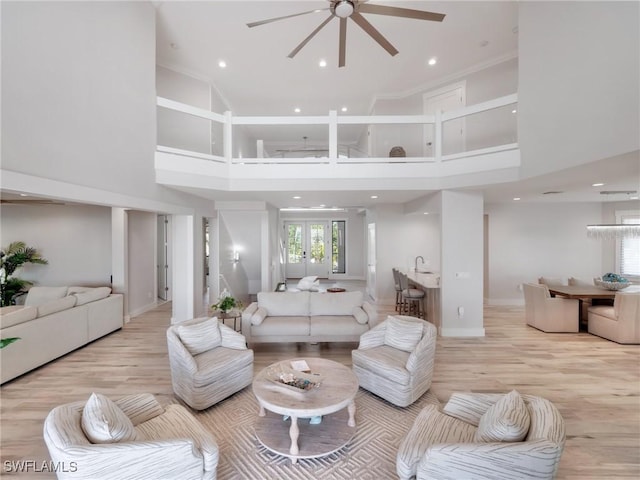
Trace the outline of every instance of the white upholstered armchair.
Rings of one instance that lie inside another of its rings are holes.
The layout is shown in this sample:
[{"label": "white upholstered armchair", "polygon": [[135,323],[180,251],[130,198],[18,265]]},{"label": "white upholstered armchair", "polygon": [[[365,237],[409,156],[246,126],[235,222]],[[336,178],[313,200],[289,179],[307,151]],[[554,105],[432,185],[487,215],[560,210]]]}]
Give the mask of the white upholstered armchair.
[{"label": "white upholstered armchair", "polygon": [[589,307],[588,312],[588,329],[589,333],[623,344],[640,344],[640,293],[634,293],[616,292],[613,306],[602,305]]},{"label": "white upholstered armchair", "polygon": [[196,410],[203,410],[250,385],[253,379],[253,350],[248,349],[243,335],[224,325],[215,318],[209,319],[204,317],[186,321],[168,328],[167,333],[168,349],[173,389],[177,397]]},{"label": "white upholstered armchair", "polygon": [[[104,433],[106,424],[112,429],[112,434],[128,437],[119,439],[110,438],[100,443],[89,439],[83,419],[85,405],[92,401],[93,395],[87,402],[81,401],[58,406],[49,413],[44,422],[44,439],[53,462],[60,466],[57,472],[57,479],[116,480],[170,480],[179,478],[183,480],[215,480],[219,454],[215,437],[203,427],[183,405],[171,404],[163,408],[151,394],[128,395],[109,404],[101,417],[109,419],[102,425],[92,424],[97,431]],[[119,427],[114,433],[113,428],[118,422],[112,419],[114,414],[125,415],[131,431],[125,436],[126,427]]]},{"label": "white upholstered armchair", "polygon": [[361,387],[400,407],[408,406],[422,396],[431,386],[436,347],[437,330],[434,325],[423,320],[408,316],[396,315],[388,318],[372,329],[361,336],[358,349],[352,351],[352,367]]},{"label": "white upholstered armchair", "polygon": [[[416,478],[420,480],[432,479],[445,480],[550,480],[555,477],[563,450],[566,435],[564,420],[555,406],[545,399],[512,391],[508,394],[454,393],[444,407],[430,405],[420,412],[411,429],[401,443],[397,456],[397,472],[401,480]],[[517,395],[519,404],[513,402],[513,394]],[[510,405],[518,405],[514,412],[509,409]]]}]

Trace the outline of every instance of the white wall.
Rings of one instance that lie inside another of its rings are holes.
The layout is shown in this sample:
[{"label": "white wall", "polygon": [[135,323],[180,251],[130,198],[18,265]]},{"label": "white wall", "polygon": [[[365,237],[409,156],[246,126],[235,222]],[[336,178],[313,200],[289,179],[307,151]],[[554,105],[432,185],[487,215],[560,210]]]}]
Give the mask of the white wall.
[{"label": "white wall", "polygon": [[[229,235],[226,243],[221,242],[219,251],[221,263],[231,261],[230,267],[235,274],[241,270],[246,278],[246,286],[235,285],[234,290],[245,291],[249,293],[258,293],[261,289],[262,259],[261,236],[263,211],[239,210],[229,211],[221,210],[219,213],[220,223]],[[235,248],[240,256],[239,262],[233,264],[233,252]]]},{"label": "white wall", "polygon": [[[122,207],[130,207],[148,200],[176,206],[196,206],[200,200],[155,183],[154,154],[156,144],[155,9],[150,2],[53,2],[3,2],[1,20],[2,40],[2,169],[32,176],[40,188],[43,179],[63,181],[70,186],[89,186],[98,191],[81,190],[72,192],[78,197],[62,197],[90,203],[114,205],[107,193],[125,194],[131,197],[118,197]],[[41,188],[37,193],[47,195]]]},{"label": "white wall", "polygon": [[640,146],[640,47],[640,2],[565,2],[550,1],[546,2],[519,2],[519,104],[518,111],[521,154],[524,177],[554,171],[560,163],[566,168],[637,150]]},{"label": "white wall", "polygon": [[0,222],[2,235],[1,244],[4,249],[13,241],[24,241],[28,246],[36,248],[49,263],[45,265],[27,265],[16,273],[20,278],[47,286],[81,285],[92,286],[102,285],[108,286],[111,282],[111,209],[106,207],[66,205],[18,205],[4,204]]},{"label": "white wall", "polygon": [[153,213],[134,211],[130,210],[128,214],[128,257],[129,261],[128,276],[128,306],[130,315],[135,316],[155,306],[157,295],[156,257],[157,239],[157,215]]},{"label": "white wall", "polygon": [[523,304],[523,295],[517,286],[526,282],[537,282],[538,277],[543,276],[566,278],[570,276],[589,279],[603,274],[602,244],[600,240],[588,238],[586,234],[586,225],[602,223],[602,203],[556,203],[552,204],[522,203],[506,204],[490,204],[485,206],[485,212],[488,216],[489,228],[488,271],[490,280],[488,302],[495,304]]}]

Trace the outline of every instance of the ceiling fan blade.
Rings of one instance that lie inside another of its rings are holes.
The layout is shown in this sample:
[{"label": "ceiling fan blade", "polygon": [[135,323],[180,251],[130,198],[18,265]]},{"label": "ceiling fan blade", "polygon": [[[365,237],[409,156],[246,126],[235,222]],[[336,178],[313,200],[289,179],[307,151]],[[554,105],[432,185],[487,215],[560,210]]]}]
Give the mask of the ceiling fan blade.
[{"label": "ceiling fan blade", "polygon": [[291,52],[287,57],[292,58],[316,35],[316,34],[335,17],[331,15],[325,20]]},{"label": "ceiling fan blade", "polygon": [[281,20],[294,17],[315,13],[323,11],[329,10],[329,8],[324,8],[322,9],[317,9],[313,10],[290,15],[273,18],[255,22],[247,23],[247,26],[250,28]]},{"label": "ceiling fan blade", "polygon": [[350,17],[357,24],[378,43],[392,56],[395,56],[399,51],[377,30],[360,14],[354,12]]},{"label": "ceiling fan blade", "polygon": [[340,18],[340,24],[339,47],[339,67],[344,67],[346,62],[346,38],[347,18]]},{"label": "ceiling fan blade", "polygon": [[364,3],[360,3],[358,11],[360,13],[367,13],[408,18],[441,22],[446,15],[432,12],[416,10],[404,8]]}]

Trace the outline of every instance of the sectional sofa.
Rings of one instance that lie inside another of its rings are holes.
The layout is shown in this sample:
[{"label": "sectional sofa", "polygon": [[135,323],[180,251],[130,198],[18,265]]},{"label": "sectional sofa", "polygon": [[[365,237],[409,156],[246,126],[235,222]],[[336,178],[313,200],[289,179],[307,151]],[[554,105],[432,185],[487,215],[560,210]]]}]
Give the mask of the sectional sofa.
[{"label": "sectional sofa", "polygon": [[0,383],[4,383],[122,327],[124,319],[123,310],[123,294],[112,294],[110,287],[31,287],[23,305],[0,308],[0,339],[17,337],[21,339],[0,350]]},{"label": "sectional sofa", "polygon": [[249,344],[256,343],[305,342],[309,343],[324,342],[358,342],[361,334],[373,327],[377,319],[375,309],[365,300],[361,291],[334,293],[301,291],[299,292],[260,292],[257,296],[257,301],[250,304],[242,313],[242,333]]}]

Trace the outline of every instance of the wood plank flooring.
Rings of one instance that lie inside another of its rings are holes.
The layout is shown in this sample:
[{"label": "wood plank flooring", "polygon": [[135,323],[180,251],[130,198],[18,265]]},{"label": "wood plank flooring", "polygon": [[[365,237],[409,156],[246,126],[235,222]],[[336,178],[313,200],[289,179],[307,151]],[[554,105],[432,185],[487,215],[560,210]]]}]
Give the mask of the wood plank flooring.
[{"label": "wood plank flooring", "polygon": [[[443,403],[453,391],[505,392],[515,388],[521,392],[547,397],[558,407],[566,422],[567,440],[558,475],[559,479],[591,479],[640,478],[640,346],[623,346],[585,333],[571,334],[545,334],[525,325],[523,307],[485,307],[485,338],[439,338],[432,390]],[[87,398],[94,390],[116,398],[129,393],[150,392],[158,396],[161,402],[168,402],[172,397],[165,333],[170,319],[170,303],[135,318],[121,330],[0,387],[0,462],[0,475],[8,474],[5,461],[34,460],[39,463],[49,458],[42,436],[43,420],[55,405]],[[276,361],[296,356],[319,356],[351,365],[350,352],[357,344],[316,344],[254,345],[256,371]],[[46,479],[55,477],[54,473],[31,473],[13,474],[20,478]],[[379,309],[379,315],[382,319],[387,312]]]}]

